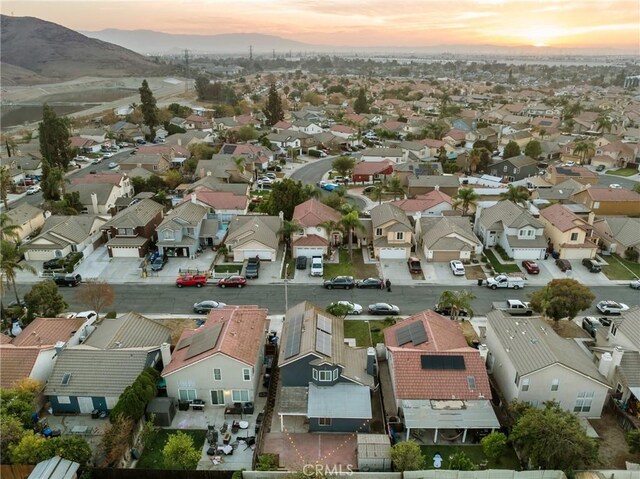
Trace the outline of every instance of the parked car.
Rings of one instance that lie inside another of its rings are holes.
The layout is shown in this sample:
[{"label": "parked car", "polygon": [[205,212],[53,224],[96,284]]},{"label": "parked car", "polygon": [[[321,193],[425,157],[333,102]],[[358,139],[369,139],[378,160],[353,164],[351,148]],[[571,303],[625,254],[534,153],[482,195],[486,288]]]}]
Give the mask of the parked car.
[{"label": "parked car", "polygon": [[450,267],[452,271],[454,276],[464,276],[465,274],[465,270],[464,265],[461,261],[457,260],[451,260],[450,263]]},{"label": "parked car", "polygon": [[623,186],[619,184],[611,184],[610,183],[609,188],[616,189],[623,189]]},{"label": "parked car", "polygon": [[555,260],[555,264],[559,267],[562,272],[564,272],[572,270],[572,268],[571,264],[568,260],[559,258]]},{"label": "parked car", "polygon": [[253,258],[249,258],[247,261],[247,265],[245,271],[245,277],[248,279],[254,279],[259,277],[260,261],[261,260],[257,257]]},{"label": "parked car", "polygon": [[640,290],[640,279],[637,279],[630,282],[629,285],[632,289]]},{"label": "parked car", "polygon": [[[440,304],[436,304],[433,310],[435,312],[441,315],[446,316],[451,316],[452,307],[448,306],[441,306]],[[469,313],[466,309],[463,308],[458,311],[458,316],[461,317],[467,317]]]},{"label": "parked car", "polygon": [[114,169],[118,167],[118,163],[114,162],[110,162],[108,166],[109,169]]},{"label": "parked car", "polygon": [[85,156],[79,155],[74,158],[74,160],[77,162],[88,162],[89,160],[89,158]]},{"label": "parked car", "polygon": [[260,186],[267,185],[271,186],[273,184],[274,180],[265,176],[266,177],[260,177],[256,182],[257,185]]},{"label": "parked car", "polygon": [[363,289],[382,289],[384,286],[384,281],[379,278],[370,277],[363,280],[356,281],[356,287]]},{"label": "parked car", "polygon": [[359,304],[344,300],[340,301],[339,301],[332,303],[331,302],[331,306],[338,304],[337,305],[347,306],[349,309],[347,313],[348,314],[356,315],[360,315],[363,311],[363,307]]},{"label": "parked car", "polygon": [[62,258],[53,258],[55,259],[48,260],[44,262],[43,267],[44,270],[54,270],[63,269],[64,267],[64,259]]},{"label": "parked car", "polygon": [[276,174],[272,172],[268,172],[264,174],[263,173],[263,178],[264,177],[268,178],[272,180],[276,180],[277,178]]},{"label": "parked car", "polygon": [[597,329],[604,327],[604,325],[598,318],[592,317],[584,317],[582,321],[582,328],[590,334],[594,338],[596,337],[596,333]]},{"label": "parked car", "polygon": [[363,189],[363,193],[368,194],[366,193],[371,193],[375,190],[376,186],[368,186]]},{"label": "parked car", "polygon": [[146,141],[142,139],[137,139],[136,142],[138,145],[145,145],[146,143]]},{"label": "parked car", "polygon": [[420,260],[416,257],[410,257],[407,261],[408,267],[411,274],[420,274],[422,271]]},{"label": "parked car", "polygon": [[167,262],[168,258],[164,256],[158,256],[151,262],[150,267],[152,271],[158,271],[162,270],[164,266]]},{"label": "parked car", "polygon": [[540,272],[539,266],[535,261],[529,260],[524,260],[523,262],[522,260],[522,265],[529,274],[539,274]]},{"label": "parked car", "polygon": [[576,163],[573,161],[569,161],[565,163],[562,165],[566,167],[571,167],[575,166]]},{"label": "parked car", "polygon": [[32,195],[37,193],[41,191],[41,187],[38,185],[32,185],[26,190],[26,194],[28,195]]},{"label": "parked car", "polygon": [[592,259],[585,258],[582,260],[582,264],[591,272],[594,273],[598,273],[602,271],[601,265],[596,261]]},{"label": "parked car", "polygon": [[302,270],[306,269],[307,265],[307,257],[305,256],[298,256],[296,260],[296,269]]},{"label": "parked car", "polygon": [[629,306],[623,303],[619,303],[614,301],[608,301],[605,300],[598,302],[596,306],[597,310],[603,314],[610,315],[618,315],[625,311],[629,310]]},{"label": "parked car", "polygon": [[368,313],[372,315],[399,315],[400,311],[398,306],[386,303],[376,303],[368,306]]},{"label": "parked car", "polygon": [[601,172],[605,170],[606,169],[605,165],[601,165],[603,164],[596,166],[596,171],[599,172]]},{"label": "parked car", "polygon": [[241,288],[245,286],[247,282],[246,277],[239,275],[231,275],[218,281],[218,286],[222,288],[230,287],[234,287]]},{"label": "parked car", "polygon": [[193,311],[198,314],[203,314],[208,312],[214,309],[219,309],[224,308],[227,304],[216,301],[210,300],[206,300],[193,304]]},{"label": "parked car", "polygon": [[327,183],[323,186],[322,187],[323,189],[330,192],[335,190],[341,186],[335,183]]},{"label": "parked car", "polygon": [[106,159],[110,158],[114,156],[114,153],[110,152],[108,152],[103,154],[102,159]]},{"label": "parked car", "polygon": [[328,289],[340,288],[347,289],[347,290],[352,289],[355,285],[354,278],[351,276],[338,276],[324,281],[323,286]]},{"label": "parked car", "polygon": [[176,286],[180,288],[187,286],[195,286],[199,288],[206,285],[207,277],[203,275],[186,275],[176,278]]},{"label": "parked car", "polygon": [[83,280],[80,274],[74,273],[76,274],[54,274],[53,279],[56,285],[61,286],[75,287]]},{"label": "parked car", "polygon": [[96,158],[91,161],[92,164],[100,164],[102,162],[102,158]]}]

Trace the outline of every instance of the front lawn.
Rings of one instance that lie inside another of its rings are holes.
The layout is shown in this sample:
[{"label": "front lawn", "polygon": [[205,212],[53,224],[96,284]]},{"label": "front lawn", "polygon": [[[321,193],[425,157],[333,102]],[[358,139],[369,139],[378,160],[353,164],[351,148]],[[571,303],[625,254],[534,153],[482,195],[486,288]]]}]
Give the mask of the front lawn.
[{"label": "front lawn", "polygon": [[324,278],[328,279],[337,276],[345,275],[360,279],[379,276],[379,274],[375,264],[364,264],[362,256],[362,249],[353,249],[353,260],[352,262],[348,251],[344,249],[339,249],[339,263],[324,263]]},{"label": "front lawn", "polygon": [[610,175],[614,175],[624,177],[629,177],[634,175],[638,173],[638,170],[630,168],[619,168],[621,169],[613,170],[608,170],[606,173]]},{"label": "front lawn", "polygon": [[[433,466],[433,458],[436,453],[439,453],[443,459],[441,469],[447,469],[450,455],[459,452],[464,452],[474,464],[478,465],[487,462],[485,469],[499,469],[520,470],[520,463],[515,452],[511,447],[507,447],[505,453],[498,462],[489,461],[484,454],[481,445],[432,445],[426,446],[420,445],[422,452],[425,457],[425,469],[435,469]],[[468,434],[473,432],[469,430]]]},{"label": "front lawn", "polygon": [[[140,458],[136,464],[136,468],[143,469],[166,469],[163,460],[163,449],[167,440],[169,435],[178,431],[178,430],[172,430],[160,429],[149,442],[142,453]],[[194,446],[199,450],[201,450],[206,438],[206,431],[202,430],[180,430],[193,438]]]},{"label": "front lawn", "polygon": [[520,273],[521,271],[518,265],[514,263],[510,263],[504,264],[499,261],[496,257],[492,250],[485,249],[484,252],[489,261],[496,272],[497,273]]},{"label": "front lawn", "polygon": [[[344,338],[356,338],[356,347],[367,347],[384,342],[383,330],[392,325],[392,321],[378,320],[364,321],[358,319],[354,320],[344,320]],[[369,334],[369,324],[371,328],[371,338]],[[366,308],[368,306],[363,304],[362,306]]]},{"label": "front lawn", "polygon": [[243,266],[231,264],[222,264],[220,265],[215,265],[214,268],[214,272],[216,273],[220,273],[239,274]]},{"label": "front lawn", "polygon": [[602,270],[609,280],[632,280],[640,277],[640,264],[638,263],[631,262],[615,254],[605,258],[609,265],[602,265]]}]

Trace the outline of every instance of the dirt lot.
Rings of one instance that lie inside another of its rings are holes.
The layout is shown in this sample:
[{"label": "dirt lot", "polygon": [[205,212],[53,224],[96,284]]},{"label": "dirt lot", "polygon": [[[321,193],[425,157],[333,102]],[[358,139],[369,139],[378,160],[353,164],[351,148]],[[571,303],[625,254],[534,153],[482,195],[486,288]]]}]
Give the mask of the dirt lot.
[{"label": "dirt lot", "polygon": [[590,335],[578,325],[572,321],[564,320],[556,321],[549,319],[544,319],[558,335],[564,338],[590,338]]},{"label": "dirt lot", "polygon": [[[192,319],[179,318],[181,319],[164,319],[160,320],[161,324],[170,328],[171,330],[171,345],[174,346],[176,345],[178,340],[184,329],[197,327],[196,321]],[[202,319],[206,319],[206,315],[202,315]]]},{"label": "dirt lot", "polygon": [[467,279],[471,280],[486,279],[486,275],[483,271],[481,265],[465,265],[465,275]]},{"label": "dirt lot", "polygon": [[625,461],[636,462],[640,462],[640,454],[633,455],[629,453],[622,428],[617,423],[614,415],[609,409],[605,408],[601,419],[589,421],[600,437],[599,442],[599,453],[600,467],[604,469],[626,469]]}]

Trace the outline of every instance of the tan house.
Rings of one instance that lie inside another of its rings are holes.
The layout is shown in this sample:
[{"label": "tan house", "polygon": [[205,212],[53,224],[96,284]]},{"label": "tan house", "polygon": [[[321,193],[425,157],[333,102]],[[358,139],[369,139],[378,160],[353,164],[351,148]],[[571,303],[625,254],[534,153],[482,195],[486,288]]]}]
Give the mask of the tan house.
[{"label": "tan house", "polygon": [[458,176],[414,175],[409,175],[407,180],[408,184],[408,192],[409,196],[423,195],[435,190],[441,191],[451,197],[455,197],[461,184]]},{"label": "tan house", "polygon": [[593,227],[592,225],[595,214],[591,213],[587,221],[577,216],[577,215],[560,204],[555,204],[541,210],[539,219],[543,223],[545,235],[553,249],[559,253],[561,259],[581,259],[586,258],[593,259],[597,251],[597,246],[593,234]]},{"label": "tan house", "polygon": [[585,167],[581,166],[575,166],[571,167],[563,166],[550,166],[548,172],[547,181],[552,184],[555,185],[571,179],[583,185],[594,185],[598,183],[599,175]]},{"label": "tan house", "polygon": [[614,217],[602,217],[593,222],[594,234],[600,239],[602,248],[610,253],[615,253],[624,257],[626,251],[636,251],[640,260],[640,218]]},{"label": "tan house", "polygon": [[235,262],[243,262],[244,260],[258,256],[263,261],[275,261],[280,241],[280,232],[282,225],[282,219],[277,216],[255,215],[247,215],[245,216],[236,216],[230,222],[228,228],[228,232],[225,242],[229,252]]},{"label": "tan house", "polygon": [[43,210],[28,203],[23,203],[13,209],[6,212],[7,216],[10,223],[21,227],[15,230],[19,240],[23,240],[31,235],[35,231],[42,227],[45,222],[45,215]]},{"label": "tan house", "polygon": [[576,202],[584,205],[589,208],[597,215],[626,216],[640,216],[640,194],[626,189],[615,189],[607,187],[590,187],[573,195],[572,199]]},{"label": "tan house", "polygon": [[128,176],[133,177],[132,171],[138,168],[140,168],[154,174],[161,174],[169,170],[171,166],[171,160],[161,154],[155,153],[153,154],[136,154],[122,160],[119,163],[121,171],[128,173]]},{"label": "tan house", "polygon": [[384,203],[371,209],[371,215],[372,235],[374,251],[374,256],[380,259],[407,259],[410,255],[411,249],[413,242],[413,227],[408,217],[405,212],[396,206],[389,203]]},{"label": "tan house", "polygon": [[336,223],[340,221],[341,217],[340,213],[326,205],[315,199],[310,199],[295,207],[292,220],[296,222],[299,226],[299,230],[291,235],[293,253],[293,257],[304,256],[309,258],[313,256],[323,256],[328,254],[330,244],[337,245],[342,243],[342,234],[337,231],[327,231],[326,224],[330,222]]}]

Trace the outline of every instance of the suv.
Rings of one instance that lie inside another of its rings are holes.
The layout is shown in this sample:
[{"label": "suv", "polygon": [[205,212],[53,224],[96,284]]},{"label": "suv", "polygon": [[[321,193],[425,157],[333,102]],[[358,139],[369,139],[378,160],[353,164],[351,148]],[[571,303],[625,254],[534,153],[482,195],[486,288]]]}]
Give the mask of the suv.
[{"label": "suv", "polygon": [[311,264],[310,275],[313,276],[323,276],[323,264],[322,257],[320,256],[313,256],[311,260]]},{"label": "suv", "polygon": [[410,273],[415,274],[420,274],[422,271],[420,260],[416,257],[410,257],[407,261],[408,266]]},{"label": "suv", "polygon": [[571,264],[568,260],[564,259],[556,259],[555,264],[559,267],[562,272],[564,272],[572,270],[572,268]]},{"label": "suv", "polygon": [[593,317],[584,317],[582,321],[582,328],[587,332],[594,338],[596,337],[596,330],[604,326],[603,322],[597,318]]},{"label": "suv", "polygon": [[461,261],[457,260],[451,260],[450,263],[450,267],[454,276],[464,276],[465,274],[465,269],[464,265]]},{"label": "suv", "polygon": [[176,281],[176,285],[179,289],[185,286],[195,286],[199,288],[205,285],[207,281],[207,277],[203,275],[185,275],[177,278]]},{"label": "suv", "polygon": [[596,306],[597,310],[603,314],[612,315],[616,315],[620,314],[625,311],[629,310],[629,306],[625,304],[612,301],[599,301]]},{"label": "suv", "polygon": [[65,286],[72,287],[76,286],[80,283],[82,279],[81,275],[76,273],[77,274],[54,274],[53,279],[56,285],[61,286]]},{"label": "suv", "polygon": [[340,288],[347,289],[347,290],[352,289],[355,285],[354,278],[351,276],[338,276],[324,281],[324,287],[328,289]]},{"label": "suv", "polygon": [[260,261],[261,260],[257,257],[253,258],[249,258],[247,264],[245,271],[245,277],[248,279],[254,279],[259,277]]},{"label": "suv", "polygon": [[167,262],[167,257],[163,255],[162,256],[158,256],[151,261],[150,266],[151,270],[154,271],[158,271],[162,270],[164,266]]},{"label": "suv", "polygon": [[589,271],[593,273],[597,273],[601,272],[601,265],[597,262],[594,260],[586,258],[582,259],[582,263]]},{"label": "suv", "polygon": [[306,269],[307,265],[307,257],[305,256],[298,256],[296,260],[296,269],[302,270]]},{"label": "suv", "polygon": [[48,260],[44,262],[43,267],[44,270],[57,270],[64,269],[64,259],[62,258],[53,258],[55,259]]}]

